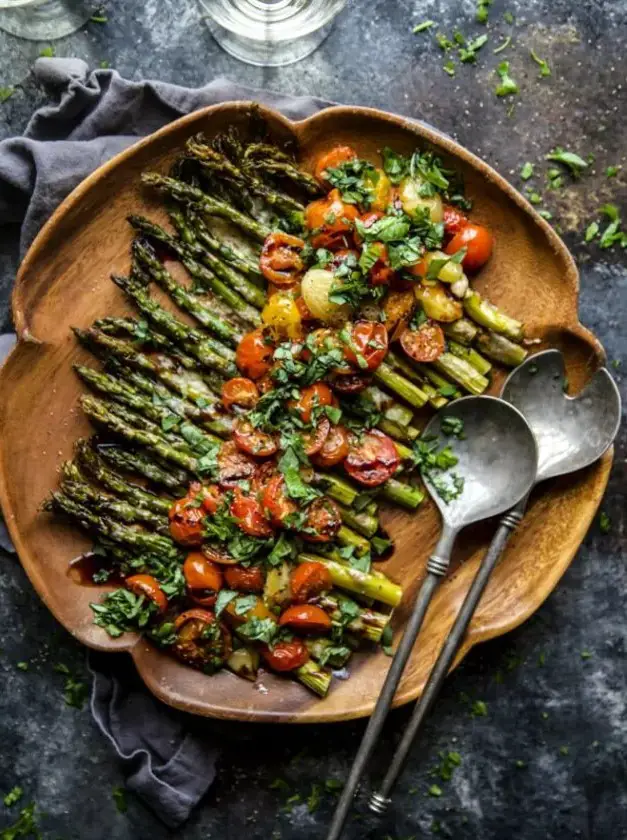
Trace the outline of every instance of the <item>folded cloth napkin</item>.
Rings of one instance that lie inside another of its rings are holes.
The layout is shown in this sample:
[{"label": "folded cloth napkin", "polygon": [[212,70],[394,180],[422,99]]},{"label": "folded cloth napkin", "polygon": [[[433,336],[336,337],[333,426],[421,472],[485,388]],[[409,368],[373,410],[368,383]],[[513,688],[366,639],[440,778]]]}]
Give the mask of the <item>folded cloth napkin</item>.
[{"label": "folded cloth napkin", "polygon": [[[33,70],[37,79],[57,92],[58,104],[44,106],[35,112],[22,137],[0,142],[0,225],[21,224],[20,253],[22,257],[42,225],[73,188],[103,162],[146,135],[186,113],[219,102],[242,99],[268,104],[291,118],[302,119],[331,104],[312,97],[284,97],[274,93],[243,87],[221,78],[198,90],[152,81],[133,82],[121,78],[116,71],[100,70],[90,73],[82,59],[38,59]],[[162,705],[144,688],[127,656],[93,654],[90,659],[93,682],[91,708],[95,721],[113,745],[125,768],[128,787],[136,792],[169,827],[180,825],[214,780],[218,749],[205,735],[190,732],[186,717]],[[14,335],[0,336],[0,362],[14,344]],[[13,550],[3,526],[0,530],[0,546]]]}]

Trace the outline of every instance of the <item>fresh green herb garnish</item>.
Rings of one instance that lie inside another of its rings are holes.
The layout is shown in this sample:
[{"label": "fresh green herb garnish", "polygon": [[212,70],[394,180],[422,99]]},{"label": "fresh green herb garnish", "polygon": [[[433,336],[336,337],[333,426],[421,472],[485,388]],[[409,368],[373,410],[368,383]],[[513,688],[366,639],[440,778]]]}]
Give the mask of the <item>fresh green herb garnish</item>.
[{"label": "fresh green herb garnish", "polygon": [[475,17],[476,22],[483,24],[487,24],[489,13],[489,8],[492,3],[492,0],[477,0],[476,14]]},{"label": "fresh green herb garnish", "polygon": [[125,790],[121,787],[115,787],[112,792],[112,797],[119,813],[127,813],[128,807]]},{"label": "fresh green herb garnish", "polygon": [[511,43],[512,39],[511,36],[507,36],[504,40],[498,47],[493,50],[493,54],[498,54],[505,50]]},{"label": "fresh green herb garnish", "polygon": [[505,22],[511,25],[513,25],[515,21],[514,14],[509,11],[507,11],[503,13],[503,18]]},{"label": "fresh green herb garnish", "polygon": [[101,60],[99,64],[99,68],[102,69],[109,69],[110,67],[110,62],[107,60]]},{"label": "fresh green herb garnish", "polygon": [[82,709],[87,699],[89,692],[88,685],[83,681],[70,676],[66,681],[64,687],[64,698],[66,705],[79,709]]},{"label": "fresh green herb garnish", "polygon": [[437,33],[435,37],[436,38],[436,42],[442,51],[446,52],[454,47],[454,43],[443,33]]},{"label": "fresh green herb garnish", "polygon": [[39,55],[41,57],[54,57],[56,54],[55,48],[50,45],[40,50]]},{"label": "fresh green herb garnish", "polygon": [[21,810],[18,820],[12,825],[0,831],[0,840],[17,840],[17,838],[34,838],[34,840],[44,840],[37,824],[36,811],[36,807],[35,803],[31,803]]},{"label": "fresh green herb garnish", "polygon": [[108,22],[108,18],[101,9],[98,12],[90,17],[90,21],[95,23],[104,24]]},{"label": "fresh green herb garnish", "polygon": [[623,248],[627,247],[627,234],[620,230],[621,222],[618,207],[613,204],[604,204],[599,211],[610,219],[610,224],[602,231],[598,246],[603,249],[607,249],[618,242]]},{"label": "fresh green herb garnish", "polygon": [[312,784],[310,795],[307,800],[307,808],[309,813],[313,813],[317,810],[320,805],[321,801],[321,789],[320,784]]},{"label": "fresh green herb garnish", "polygon": [[443,793],[442,789],[436,784],[432,784],[429,788],[427,793],[431,796],[436,797],[441,797]]},{"label": "fresh green herb garnish", "polygon": [[393,656],[393,651],[392,647],[393,641],[393,628],[389,622],[385,627],[381,636],[380,645],[384,653],[388,656]]},{"label": "fresh green herb garnish", "polygon": [[525,162],[521,168],[520,173],[520,178],[525,181],[530,179],[534,173],[534,165],[529,162]]},{"label": "fresh green herb garnish", "polygon": [[585,233],[585,242],[588,243],[594,239],[598,235],[600,228],[598,222],[594,221],[587,226]]},{"label": "fresh green herb garnish", "polygon": [[483,716],[487,716],[487,705],[484,701],[478,700],[473,703],[471,709],[471,715],[474,717]]},{"label": "fresh green herb garnish", "polygon": [[463,438],[464,427],[464,423],[461,418],[451,415],[446,415],[441,422],[441,430],[445,435],[452,436],[459,438]]},{"label": "fresh green herb garnish", "polygon": [[551,75],[551,71],[548,63],[537,55],[534,50],[530,50],[530,55],[533,61],[540,67],[540,71],[539,75],[542,79],[542,77],[547,77]]},{"label": "fresh green herb garnish", "polygon": [[499,64],[495,70],[501,81],[496,87],[495,92],[498,97],[503,97],[516,94],[520,91],[517,84],[509,74],[509,68],[510,66],[508,61],[504,61]]},{"label": "fresh green herb garnish", "polygon": [[94,619],[95,624],[104,628],[111,637],[117,637],[126,631],[141,629],[147,625],[155,610],[154,605],[143,597],[136,595],[129,590],[121,588],[107,594],[100,603],[91,603],[90,606],[95,614]]},{"label": "fresh green herb garnish", "polygon": [[21,661],[16,663],[16,667],[20,670],[23,671],[28,671],[29,667],[29,663],[25,661]]},{"label": "fresh green herb garnish", "polygon": [[0,105],[7,101],[11,97],[12,97],[15,92],[15,87],[0,87]]},{"label": "fresh green herb garnish", "polygon": [[451,77],[455,76],[456,72],[456,67],[454,61],[449,59],[443,66],[444,71]]},{"label": "fresh green herb garnish", "polygon": [[20,786],[16,786],[4,796],[3,800],[5,807],[10,807],[17,803],[21,799],[23,795],[23,790]]},{"label": "fresh green herb garnish", "polygon": [[[617,176],[618,173],[623,166],[618,166],[612,165],[614,166],[608,166],[605,171],[605,175],[609,178]],[[1,97],[0,100],[1,102]]]},{"label": "fresh green herb garnish", "polygon": [[460,61],[463,63],[472,63],[476,62],[476,57],[478,52],[485,44],[488,40],[488,36],[484,34],[469,42],[466,46],[461,46],[458,52]]},{"label": "fresh green herb garnish", "polygon": [[563,756],[567,756],[569,753],[569,747],[565,745],[564,745],[559,748],[559,754]]},{"label": "fresh green herb garnish", "polygon": [[590,651],[586,650],[582,650],[580,653],[581,658],[585,660],[591,658],[592,658],[593,654]]},{"label": "fresh green herb garnish", "polygon": [[425,31],[436,25],[435,21],[427,20],[415,26],[412,31],[414,35],[424,31]]},{"label": "fresh green herb garnish", "polygon": [[601,511],[599,517],[599,529],[602,534],[608,534],[611,530],[612,524],[610,516],[604,511]]},{"label": "fresh green herb garnish", "polygon": [[275,620],[268,618],[260,619],[253,616],[246,622],[239,627],[238,633],[253,641],[260,641],[271,644],[278,632],[278,626]]},{"label": "fresh green herb garnish", "polygon": [[573,176],[578,177],[583,170],[587,169],[588,163],[577,154],[566,150],[561,147],[557,147],[545,156],[546,160],[555,161],[567,166]]}]

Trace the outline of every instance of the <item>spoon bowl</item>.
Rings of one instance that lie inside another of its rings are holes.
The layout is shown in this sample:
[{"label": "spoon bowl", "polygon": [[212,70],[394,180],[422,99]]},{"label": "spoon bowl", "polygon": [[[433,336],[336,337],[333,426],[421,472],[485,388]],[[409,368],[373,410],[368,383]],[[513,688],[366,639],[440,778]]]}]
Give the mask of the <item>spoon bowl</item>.
[{"label": "spoon bowl", "polygon": [[565,391],[565,371],[563,354],[553,349],[536,354],[512,372],[505,382],[502,391],[502,398],[522,413],[533,431],[538,447],[538,469],[536,481],[574,472],[595,462],[611,445],[620,424],[621,402],[619,390],[605,367],[598,370],[579,394],[570,397]]},{"label": "spoon bowl", "polygon": [[[470,523],[494,516],[514,506],[531,488],[536,478],[537,456],[536,442],[528,423],[518,409],[498,398],[487,396],[469,396],[452,402],[433,417],[423,432],[423,440],[432,436],[449,445],[458,461],[453,471],[463,482],[463,489],[456,498],[446,501],[438,491],[437,475],[423,474],[424,481],[445,522],[457,531]],[[453,438],[444,431],[457,421],[463,421],[462,436]]]}]

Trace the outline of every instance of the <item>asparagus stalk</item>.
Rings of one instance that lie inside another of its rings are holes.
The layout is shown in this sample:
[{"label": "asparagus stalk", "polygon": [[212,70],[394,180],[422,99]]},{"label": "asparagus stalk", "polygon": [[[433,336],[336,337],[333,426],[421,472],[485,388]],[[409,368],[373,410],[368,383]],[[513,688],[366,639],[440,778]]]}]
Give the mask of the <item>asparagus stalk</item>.
[{"label": "asparagus stalk", "polygon": [[381,418],[376,426],[391,437],[395,439],[395,442],[404,441],[411,441],[417,438],[420,433],[418,429],[413,426],[403,427],[396,423],[385,418]]},{"label": "asparagus stalk", "polygon": [[413,411],[395,400],[388,394],[376,386],[372,385],[363,390],[356,402],[359,402],[364,399],[376,407],[383,415],[387,419],[402,426],[406,426],[410,424],[413,418]]},{"label": "asparagus stalk", "polygon": [[107,444],[99,444],[96,448],[99,456],[104,459],[114,467],[129,473],[135,473],[145,478],[154,485],[164,489],[175,496],[182,496],[186,491],[188,483],[188,473],[184,470],[177,470],[169,463],[167,469],[161,466],[152,458],[142,452],[124,449],[117,445]]},{"label": "asparagus stalk", "polygon": [[268,144],[254,143],[247,146],[244,155],[247,170],[251,167],[263,177],[268,175],[286,178],[296,186],[304,190],[311,195],[316,196],[321,192],[320,186],[314,177],[297,167],[293,159]]},{"label": "asparagus stalk", "polygon": [[463,345],[470,346],[474,341],[479,331],[477,326],[467,319],[462,317],[455,321],[448,323],[442,323],[441,326],[446,336]]},{"label": "asparagus stalk", "polygon": [[305,640],[305,644],[311,657],[318,662],[322,661],[322,664],[331,666],[333,668],[342,668],[348,661],[353,651],[347,647],[339,647],[330,639],[323,637],[311,637]]},{"label": "asparagus stalk", "polygon": [[[204,327],[231,345],[236,346],[244,333],[217,315],[201,302],[198,297],[176,282],[158,259],[153,248],[146,243],[135,240],[132,247],[133,255],[140,265],[145,268],[149,275],[157,284],[163,288],[180,309],[189,313]],[[235,355],[233,350],[220,341],[215,341],[213,346],[218,353],[228,359],[233,360]]]},{"label": "asparagus stalk", "polygon": [[427,401],[427,397],[423,391],[416,385],[392,369],[388,363],[382,362],[374,373],[374,379],[382,385],[387,387],[415,408],[421,408]]},{"label": "asparagus stalk", "polygon": [[463,301],[464,310],[468,316],[481,326],[507,337],[515,342],[521,342],[524,336],[524,326],[521,322],[514,319],[504,313],[495,306],[484,299],[475,290],[468,290]]},{"label": "asparagus stalk", "polygon": [[319,562],[325,565],[331,576],[334,585],[346,590],[370,597],[394,607],[398,606],[402,597],[402,588],[386,578],[379,577],[339,563],[320,555],[302,553],[297,556],[297,562],[301,563],[308,562]]},{"label": "asparagus stalk", "polygon": [[379,524],[377,517],[365,511],[356,511],[351,508],[340,505],[340,509],[343,523],[350,528],[368,538],[373,537],[378,530]]},{"label": "asparagus stalk", "polygon": [[425,497],[424,493],[416,486],[406,484],[394,478],[390,478],[383,486],[382,491],[384,498],[393,503],[400,505],[409,509],[415,509],[421,504]]},{"label": "asparagus stalk", "polygon": [[195,187],[175,179],[155,173],[144,173],[141,178],[142,183],[156,188],[181,202],[196,205],[206,214],[222,217],[232,222],[244,232],[253,238],[263,242],[270,231],[265,226],[243,214],[227,203],[211,197]]},{"label": "asparagus stalk", "polygon": [[187,219],[191,228],[196,236],[199,243],[246,276],[253,282],[264,285],[265,281],[258,264],[219,240],[209,229],[200,215],[190,209],[187,214]]},{"label": "asparagus stalk", "polygon": [[[347,629],[362,638],[375,643],[380,641],[383,632],[390,619],[390,615],[384,614],[361,606],[359,614],[346,625]],[[356,604],[352,600],[336,590],[319,596],[318,602],[322,608],[330,612],[332,620],[338,620],[342,617],[341,607],[342,603]]]},{"label": "asparagus stalk", "polygon": [[337,535],[337,541],[344,546],[350,546],[354,547],[357,556],[362,556],[370,552],[371,548],[369,540],[344,524],[340,528]]},{"label": "asparagus stalk", "polygon": [[326,695],[329,689],[332,677],[330,673],[322,669],[313,659],[309,659],[306,663],[292,672],[297,679],[304,685],[315,693],[322,697]]},{"label": "asparagus stalk", "polygon": [[[325,493],[339,503],[348,507],[352,506],[360,492],[355,486],[334,473],[315,473],[314,478],[315,482],[319,484]],[[393,502],[409,509],[416,509],[424,499],[424,495],[420,489],[394,478],[390,478],[379,490],[380,494],[389,501]]]},{"label": "asparagus stalk", "polygon": [[436,361],[432,363],[436,369],[452,379],[472,394],[481,394],[487,389],[489,382],[487,378],[479,373],[474,367],[465,360],[458,357],[448,352],[444,352]]},{"label": "asparagus stalk", "polygon": [[476,339],[476,343],[481,352],[494,361],[507,366],[515,367],[523,362],[528,355],[528,351],[518,344],[503,336],[490,331],[485,332],[481,331]]},{"label": "asparagus stalk", "polygon": [[482,375],[487,375],[492,368],[492,364],[473,348],[464,346],[450,339],[448,345],[449,352],[461,359],[466,361]]},{"label": "asparagus stalk", "polygon": [[[389,351],[387,355],[386,360],[394,369],[401,373],[408,379],[418,385],[427,397],[429,402],[434,408],[439,409],[449,401],[445,396],[430,383],[428,376],[424,369],[431,371],[440,381],[444,382],[444,380],[427,366],[422,366],[411,363],[393,351]],[[445,390],[450,391],[451,387],[449,382],[449,387]]]}]

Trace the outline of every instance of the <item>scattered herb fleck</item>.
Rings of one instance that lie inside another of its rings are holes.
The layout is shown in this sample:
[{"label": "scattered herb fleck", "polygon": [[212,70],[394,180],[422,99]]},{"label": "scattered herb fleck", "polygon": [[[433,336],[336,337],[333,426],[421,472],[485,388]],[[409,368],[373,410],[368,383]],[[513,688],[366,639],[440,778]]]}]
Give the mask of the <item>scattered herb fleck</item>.
[{"label": "scattered herb fleck", "polygon": [[16,663],[16,666],[19,670],[24,671],[28,671],[29,667],[29,663],[26,661],[21,661]]},{"label": "scattered herb fleck", "polygon": [[90,21],[96,23],[100,24],[104,24],[108,22],[108,18],[103,11],[104,10],[100,10],[90,17]]},{"label": "scattered herb fleck", "polygon": [[319,784],[312,784],[311,791],[309,796],[307,800],[307,807],[309,813],[313,813],[317,810],[320,805],[321,801],[321,788]]},{"label": "scattered herb fleck", "polygon": [[548,712],[544,711],[545,712],[542,712],[541,716],[543,720],[547,720],[549,717],[549,716]]},{"label": "scattered herb fleck", "polygon": [[420,23],[413,28],[412,32],[415,34],[425,31],[429,29],[435,25],[435,21],[427,20]]},{"label": "scattered herb fleck", "polygon": [[539,666],[544,666],[546,660],[546,656],[544,652],[542,652],[538,655],[537,662]]},{"label": "scattered herb fleck", "polygon": [[511,25],[513,25],[515,21],[515,19],[513,13],[509,11],[507,11],[503,13],[503,18],[505,22]]},{"label": "scattered herb fleck", "polygon": [[594,221],[587,226],[585,233],[585,242],[588,243],[592,241],[598,234],[600,229],[599,224],[595,221]]},{"label": "scattered herb fleck", "polygon": [[11,97],[12,97],[15,92],[15,87],[0,87],[0,105],[6,101]]},{"label": "scattered herb fleck", "polygon": [[503,61],[496,67],[496,72],[501,81],[496,87],[495,92],[498,97],[504,97],[510,95],[514,95],[518,93],[519,89],[517,84],[509,74],[510,65],[508,61]]},{"label": "scattered herb fleck", "polygon": [[489,7],[492,3],[492,0],[477,0],[476,14],[475,18],[476,22],[483,24],[487,23],[489,15]]},{"label": "scattered herb fleck", "polygon": [[441,788],[436,784],[432,784],[429,788],[427,793],[431,796],[436,797],[441,797],[443,792]]},{"label": "scattered herb fleck", "polygon": [[539,77],[547,77],[551,75],[551,71],[548,63],[537,55],[534,50],[530,50],[530,55],[533,61],[540,67]]},{"label": "scattered herb fleck", "polygon": [[588,163],[577,154],[564,149],[558,146],[545,156],[546,160],[555,161],[567,166],[573,176],[578,177],[583,170],[587,169]]},{"label": "scattered herb fleck", "polygon": [[23,794],[23,790],[20,786],[16,786],[4,796],[3,800],[5,807],[10,807],[17,803],[21,798]]},{"label": "scattered herb fleck", "polygon": [[485,44],[488,40],[488,35],[483,34],[467,44],[461,46],[458,52],[460,61],[463,63],[475,63],[477,53]]},{"label": "scattered herb fleck", "polygon": [[533,176],[534,172],[534,165],[530,162],[525,162],[521,168],[520,173],[520,178],[525,181],[529,180]]},{"label": "scattered herb fleck", "polygon": [[621,360],[619,359],[615,359],[611,361],[611,366],[616,370],[620,369],[621,365]]},{"label": "scattered herb fleck", "polygon": [[327,792],[336,794],[344,788],[344,783],[340,780],[331,778],[326,780],[324,784],[325,789]]},{"label": "scattered herb fleck", "polygon": [[526,767],[526,762],[523,762],[525,761],[518,759],[520,760],[516,760],[515,765],[517,768],[521,769],[525,767]]},{"label": "scattered herb fleck", "polygon": [[599,517],[599,528],[602,534],[608,534],[611,530],[612,524],[610,516],[604,511],[601,511]]},{"label": "scattered herb fleck", "polygon": [[569,747],[565,745],[564,745],[559,748],[559,753],[563,756],[567,756],[569,753]]},{"label": "scattered herb fleck", "polygon": [[474,717],[483,716],[487,716],[487,705],[484,701],[478,700],[473,703],[471,709],[471,715]]},{"label": "scattered herb fleck", "polygon": [[449,59],[443,66],[444,71],[450,76],[454,77],[456,73],[456,66],[453,61]]},{"label": "scattered herb fleck", "polygon": [[55,48],[51,45],[41,49],[39,53],[39,57],[54,57],[56,54]]},{"label": "scattered herb fleck", "polygon": [[42,840],[42,835],[37,824],[36,811],[36,807],[35,803],[31,803],[21,810],[18,820],[12,825],[4,829],[0,833],[0,840],[17,840],[17,838],[35,838],[35,840]]},{"label": "scattered herb fleck", "polygon": [[64,700],[67,705],[78,709],[82,709],[87,698],[89,691],[87,684],[81,680],[76,679],[71,676],[66,681],[64,687]]},{"label": "scattered herb fleck", "polygon": [[498,54],[505,50],[511,43],[512,39],[511,36],[507,36],[504,40],[498,47],[493,50],[493,54]]},{"label": "scattered herb fleck", "polygon": [[581,658],[585,660],[591,658],[592,658],[593,654],[590,651],[586,650],[582,650],[580,653]]},{"label": "scattered herb fleck", "polygon": [[128,809],[128,805],[124,788],[120,787],[115,787],[112,792],[112,797],[116,806],[117,810],[121,813],[125,813]]},{"label": "scattered herb fleck", "polygon": [[110,67],[110,62],[107,60],[102,60],[99,64],[99,68],[102,69],[109,69]]},{"label": "scattered herb fleck", "polygon": [[605,173],[606,177],[610,178],[612,177],[616,177],[618,173],[622,167],[620,166],[608,166],[605,171]]}]

